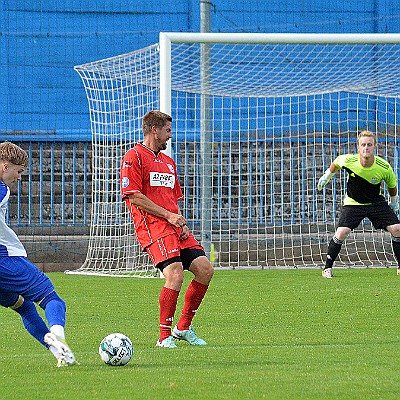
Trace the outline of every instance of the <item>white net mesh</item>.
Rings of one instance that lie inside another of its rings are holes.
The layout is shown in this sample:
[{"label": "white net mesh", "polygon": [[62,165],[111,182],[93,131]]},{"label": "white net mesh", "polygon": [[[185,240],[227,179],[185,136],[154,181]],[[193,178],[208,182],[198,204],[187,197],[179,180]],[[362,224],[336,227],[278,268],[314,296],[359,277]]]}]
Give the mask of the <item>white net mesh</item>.
[{"label": "white net mesh", "polygon": [[280,44],[270,45],[250,44],[244,45],[216,44],[210,45],[210,56],[211,80],[207,86],[201,85],[200,78],[200,44],[175,44],[172,49],[172,86],[180,91],[241,98],[266,97],[287,97],[340,92],[344,91],[397,97],[400,84],[400,77],[394,74],[397,57],[398,45],[388,44],[383,45],[347,44]]},{"label": "white net mesh", "polygon": [[[181,206],[193,232],[202,242],[216,266],[223,268],[252,267],[288,267],[321,266],[337,219],[345,186],[345,176],[338,174],[323,193],[316,192],[317,179],[339,153],[354,152],[357,132],[364,128],[378,132],[378,154],[388,159],[398,176],[398,156],[397,133],[400,44],[211,44],[204,47],[198,43],[188,44],[172,44],[171,63],[172,96],[171,101],[174,135],[171,154],[176,161],[185,198]],[[141,119],[148,110],[159,109],[159,51],[157,45],[127,54],[76,67],[85,85],[92,123],[94,154],[93,217],[89,252],[85,263],[79,272],[152,276],[154,272],[147,258],[139,251],[125,206],[121,201],[119,186],[119,167],[122,156],[134,143],[141,140]],[[357,266],[390,266],[393,262],[390,237],[386,232],[374,230],[366,219],[349,237],[343,246],[336,265]],[[209,57],[205,66],[200,63],[205,48]]]}]

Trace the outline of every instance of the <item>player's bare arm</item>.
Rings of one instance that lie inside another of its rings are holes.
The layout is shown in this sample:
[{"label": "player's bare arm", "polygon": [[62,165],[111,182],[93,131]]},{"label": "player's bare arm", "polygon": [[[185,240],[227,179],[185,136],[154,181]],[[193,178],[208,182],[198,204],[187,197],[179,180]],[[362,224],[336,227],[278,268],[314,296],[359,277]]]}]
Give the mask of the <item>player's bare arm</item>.
[{"label": "player's bare arm", "polygon": [[149,213],[157,217],[165,218],[171,225],[181,228],[187,227],[186,224],[186,219],[180,214],[176,214],[171,212],[160,206],[155,203],[142,193],[136,193],[128,196],[130,203],[136,206],[141,210]]}]

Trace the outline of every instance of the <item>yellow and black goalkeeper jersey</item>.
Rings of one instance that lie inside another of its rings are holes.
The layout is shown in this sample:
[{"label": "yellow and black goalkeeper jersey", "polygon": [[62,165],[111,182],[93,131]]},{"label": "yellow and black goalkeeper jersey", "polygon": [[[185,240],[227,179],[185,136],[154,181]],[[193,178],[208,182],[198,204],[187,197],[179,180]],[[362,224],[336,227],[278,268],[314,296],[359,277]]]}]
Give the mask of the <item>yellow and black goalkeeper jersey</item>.
[{"label": "yellow and black goalkeeper jersey", "polygon": [[347,185],[347,193],[343,202],[344,205],[365,205],[385,201],[385,199],[381,192],[381,182],[384,181],[389,189],[397,186],[397,180],[392,168],[388,162],[379,156],[375,156],[374,162],[372,166],[368,168],[363,167],[360,163],[358,154],[345,154],[337,157],[333,162],[338,168],[343,168],[348,172]]}]

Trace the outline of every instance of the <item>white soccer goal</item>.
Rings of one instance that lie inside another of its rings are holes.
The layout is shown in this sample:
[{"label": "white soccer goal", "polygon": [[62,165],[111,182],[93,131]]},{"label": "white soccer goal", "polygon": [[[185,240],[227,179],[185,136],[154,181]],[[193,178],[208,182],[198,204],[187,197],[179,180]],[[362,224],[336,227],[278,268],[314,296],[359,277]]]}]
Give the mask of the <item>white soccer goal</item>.
[{"label": "white soccer goal", "polygon": [[[321,267],[338,215],[345,186],[343,174],[339,173],[321,194],[316,188],[318,178],[339,153],[354,152],[357,132],[365,128],[378,133],[378,154],[388,159],[399,175],[398,131],[400,80],[400,34],[232,34],[160,33],[160,43],[137,51],[75,67],[83,81],[88,99],[93,137],[93,188],[91,238],[86,261],[77,273],[153,276],[154,271],[146,256],[139,251],[125,205],[121,201],[119,186],[119,165],[125,151],[141,138],[141,117],[152,108],[172,114],[174,135],[170,151],[176,162],[185,197],[181,206],[192,230],[205,247],[217,268],[266,268]],[[335,266],[391,266],[393,262],[390,235],[376,230],[366,221],[347,238]]]}]

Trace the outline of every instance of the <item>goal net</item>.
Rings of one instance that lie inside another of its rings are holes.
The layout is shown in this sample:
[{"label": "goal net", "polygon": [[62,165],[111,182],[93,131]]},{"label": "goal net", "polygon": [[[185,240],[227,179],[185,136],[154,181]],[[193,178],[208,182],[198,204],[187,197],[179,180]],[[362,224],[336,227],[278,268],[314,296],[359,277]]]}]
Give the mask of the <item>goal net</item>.
[{"label": "goal net", "polygon": [[[215,266],[222,268],[286,268],[323,266],[328,243],[334,232],[346,186],[345,172],[339,172],[322,193],[316,190],[318,179],[338,154],[356,152],[356,137],[359,130],[368,129],[378,133],[378,153],[389,161],[399,177],[398,131],[400,80],[400,35],[371,34],[367,35],[210,34],[162,33],[158,44],[129,53],[75,67],[84,84],[88,100],[93,138],[93,186],[90,242],[86,261],[77,273],[154,276],[154,270],[147,257],[138,247],[128,213],[120,198],[119,171],[122,155],[141,138],[141,118],[150,109],[159,109],[173,116],[173,139],[169,150],[176,163],[185,198],[180,206],[194,235],[201,241]],[[335,266],[394,266],[389,233],[374,229],[367,219],[346,239]]]}]

